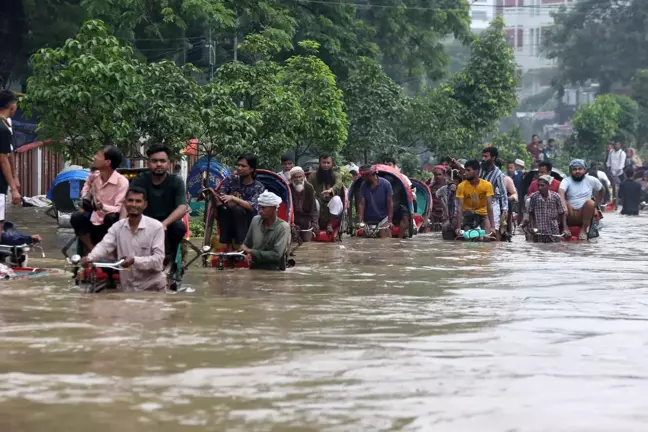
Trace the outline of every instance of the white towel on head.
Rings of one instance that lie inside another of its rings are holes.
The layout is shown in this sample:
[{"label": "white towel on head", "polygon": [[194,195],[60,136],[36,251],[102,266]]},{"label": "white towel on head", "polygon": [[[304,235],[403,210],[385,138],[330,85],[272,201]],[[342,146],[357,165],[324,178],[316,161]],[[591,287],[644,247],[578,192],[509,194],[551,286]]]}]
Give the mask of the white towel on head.
[{"label": "white towel on head", "polygon": [[282,201],[280,197],[273,193],[266,190],[259,196],[258,201],[259,206],[268,207],[279,207]]}]

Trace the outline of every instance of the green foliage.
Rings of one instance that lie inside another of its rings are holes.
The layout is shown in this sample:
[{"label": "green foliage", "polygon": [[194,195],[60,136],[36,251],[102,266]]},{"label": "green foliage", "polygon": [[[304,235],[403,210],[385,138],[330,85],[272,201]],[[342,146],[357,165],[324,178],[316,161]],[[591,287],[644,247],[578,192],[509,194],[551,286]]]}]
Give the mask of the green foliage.
[{"label": "green foliage", "polygon": [[472,52],[467,67],[450,81],[450,86],[446,87],[446,92],[452,98],[460,103],[463,111],[459,119],[460,124],[471,133],[471,138],[475,139],[495,131],[499,119],[510,114],[518,104],[517,93],[516,64],[514,56],[506,39],[504,31],[504,22],[501,16],[494,20],[488,30],[475,40],[472,45]]},{"label": "green foliage", "polygon": [[632,80],[631,85],[631,96],[633,100],[637,102],[638,108],[638,116],[639,124],[637,130],[637,141],[640,147],[644,147],[646,142],[648,142],[648,70],[638,70]]},{"label": "green foliage", "polygon": [[238,43],[250,35],[261,33],[282,48],[273,58],[278,61],[285,59],[285,53],[300,41],[311,40],[320,44],[319,57],[328,65],[339,80],[345,80],[350,71],[357,68],[358,58],[368,57],[381,62],[389,76],[412,89],[424,88],[426,79],[437,80],[444,75],[449,61],[442,42],[451,35],[464,43],[471,39],[469,2],[465,0],[446,0],[439,2],[416,0],[395,0],[386,5],[382,0],[368,0],[359,3],[354,0],[312,2],[276,0],[23,0],[7,3],[23,5],[25,10],[9,22],[17,23],[8,36],[15,35],[17,43],[9,39],[10,54],[0,59],[6,61],[8,70],[24,73],[29,55],[39,48],[58,45],[75,34],[86,18],[101,19],[119,40],[132,44],[137,56],[152,61],[168,58],[180,63],[191,62],[207,71],[210,65],[208,50],[203,47],[212,43],[216,68],[238,57]]},{"label": "green foliage", "polygon": [[511,130],[503,134],[499,134],[492,139],[491,144],[498,149],[499,156],[499,160],[503,162],[504,168],[508,161],[513,161],[517,159],[520,159],[526,162],[527,166],[530,166],[533,161],[531,156],[526,150],[526,144],[518,125]]},{"label": "green foliage", "polygon": [[89,158],[101,145],[114,144],[122,148],[129,148],[136,138],[136,128],[133,121],[138,107],[136,95],[142,85],[142,77],[138,72],[138,65],[130,48],[120,45],[116,38],[110,35],[101,21],[90,21],[84,25],[76,39],[69,39],[63,47],[42,49],[32,57],[33,74],[29,81],[29,91],[23,102],[28,112],[38,113],[40,117],[39,132],[54,143],[54,148],[69,158]]},{"label": "green foliage", "polygon": [[349,137],[343,153],[348,160],[368,162],[372,155],[382,152],[391,152],[395,151],[397,120],[401,117],[405,99],[402,89],[387,76],[380,65],[373,60],[365,57],[360,60],[357,68],[351,72],[343,87],[346,111],[349,117]]},{"label": "green foliage", "polygon": [[183,70],[169,62],[146,65],[134,58],[132,48],[124,46],[108,32],[103,22],[94,20],[83,25],[76,39],[69,39],[63,47],[42,49],[32,57],[33,74],[28,81],[29,91],[22,103],[28,112],[40,116],[39,131],[45,139],[52,139],[54,149],[70,159],[89,158],[101,145],[112,144],[117,146],[128,156],[140,156],[139,147],[149,141],[164,142],[177,152],[193,134],[195,118],[191,109],[196,100],[198,87],[191,77],[191,69]]},{"label": "green foliage", "polygon": [[619,113],[617,123],[617,129],[614,138],[621,141],[628,146],[633,145],[636,139],[637,131],[639,123],[639,105],[629,97],[621,95],[610,95],[619,106]]},{"label": "green foliage", "polygon": [[602,160],[606,148],[606,144],[614,137],[617,131],[620,112],[621,108],[613,96],[610,95],[598,96],[593,103],[581,106],[573,118],[572,123],[574,127],[574,134],[573,138],[568,145],[568,152],[578,156],[587,160]]},{"label": "green foliage", "polygon": [[421,164],[418,155],[411,152],[405,152],[398,155],[398,165],[402,173],[410,177],[415,175],[420,172]]},{"label": "green foliage", "polygon": [[257,129],[262,123],[259,113],[241,106],[232,95],[232,90],[226,83],[216,80],[202,88],[198,104],[198,131],[196,137],[198,141],[198,149],[201,154],[216,158],[227,165],[233,165],[237,157],[248,149],[252,147],[257,133]]},{"label": "green foliage", "polygon": [[197,216],[193,216],[189,218],[189,230],[192,237],[197,238],[204,238],[205,232],[205,228],[204,211],[199,211]]},{"label": "green foliage", "polygon": [[437,157],[449,155],[470,155],[480,148],[480,140],[496,130],[499,119],[511,113],[517,104],[517,93],[515,73],[515,62],[503,30],[503,21],[499,17],[473,43],[470,59],[466,69],[427,93],[406,100],[402,116],[399,120],[396,135],[397,142],[401,147],[422,146],[426,147]]},{"label": "green foliage", "polygon": [[638,0],[611,3],[607,0],[581,0],[576,2],[568,9],[564,7],[554,15],[554,25],[543,39],[546,56],[557,61],[560,72],[560,82],[585,84],[589,79],[600,83],[600,93],[609,93],[614,83],[629,83],[636,70],[648,67],[648,48],[646,44],[646,32],[645,23],[648,18],[648,10],[644,1]]},{"label": "green foliage", "polygon": [[[335,77],[326,63],[314,55],[297,55],[288,59],[281,74],[281,79],[289,91],[296,95],[303,112],[296,129],[295,152],[295,158],[314,152],[326,152],[334,155],[340,152],[347,138],[348,119],[343,107],[342,92],[337,86]],[[306,42],[302,42],[299,47],[313,49],[317,46]]]}]

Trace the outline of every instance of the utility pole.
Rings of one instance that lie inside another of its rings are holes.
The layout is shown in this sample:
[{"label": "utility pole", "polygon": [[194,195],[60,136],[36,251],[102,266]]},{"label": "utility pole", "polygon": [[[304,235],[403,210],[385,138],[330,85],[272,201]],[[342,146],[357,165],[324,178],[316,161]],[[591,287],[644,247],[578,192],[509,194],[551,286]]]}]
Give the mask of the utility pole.
[{"label": "utility pole", "polygon": [[212,81],[214,77],[215,54],[215,50],[212,37],[212,31],[210,27],[208,36],[209,40],[209,55],[210,77],[210,81]]},{"label": "utility pole", "polygon": [[233,54],[234,52],[233,60],[236,62],[238,59],[237,51],[238,45],[238,34],[236,30],[234,35],[234,39]]}]

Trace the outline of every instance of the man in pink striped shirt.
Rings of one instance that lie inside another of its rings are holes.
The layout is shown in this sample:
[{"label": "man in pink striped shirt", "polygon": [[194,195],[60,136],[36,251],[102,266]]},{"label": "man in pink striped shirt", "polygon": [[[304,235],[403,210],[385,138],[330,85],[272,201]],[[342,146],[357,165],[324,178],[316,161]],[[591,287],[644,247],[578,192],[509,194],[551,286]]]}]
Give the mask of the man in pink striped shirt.
[{"label": "man in pink striped shirt", "polygon": [[96,171],[90,175],[84,186],[81,194],[84,199],[90,193],[89,208],[73,214],[71,219],[71,223],[76,235],[86,248],[90,251],[101,241],[113,224],[119,220],[121,210],[129,185],[129,181],[116,171],[123,159],[122,153],[118,148],[108,145],[99,150],[94,156],[94,167]]}]

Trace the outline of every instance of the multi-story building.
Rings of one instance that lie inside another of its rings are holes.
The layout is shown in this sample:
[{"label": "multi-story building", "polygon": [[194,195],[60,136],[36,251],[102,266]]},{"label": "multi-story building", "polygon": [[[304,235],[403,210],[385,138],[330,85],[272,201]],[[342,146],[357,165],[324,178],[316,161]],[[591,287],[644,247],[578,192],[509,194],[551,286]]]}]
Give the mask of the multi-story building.
[{"label": "multi-story building", "polygon": [[555,62],[543,56],[541,48],[548,30],[553,24],[551,13],[558,10],[563,6],[569,7],[573,0],[496,0],[496,13],[502,15],[506,24],[506,31],[515,54],[516,60],[523,84],[520,90],[520,97],[525,98],[541,92],[549,88],[551,84],[552,72],[555,68]]},{"label": "multi-story building", "polygon": [[492,20],[496,17],[497,13],[496,4],[497,6],[497,0],[473,0],[470,5],[471,13],[471,29],[476,32],[484,31],[489,25]]}]

